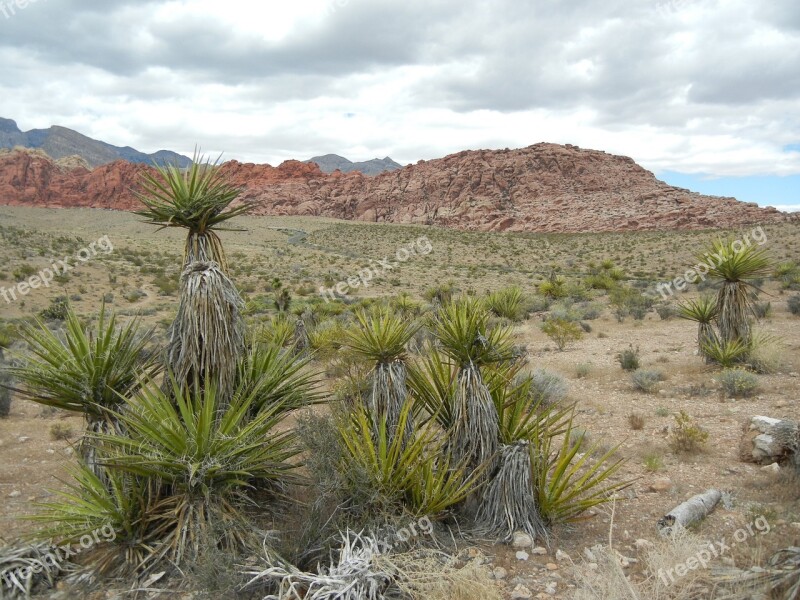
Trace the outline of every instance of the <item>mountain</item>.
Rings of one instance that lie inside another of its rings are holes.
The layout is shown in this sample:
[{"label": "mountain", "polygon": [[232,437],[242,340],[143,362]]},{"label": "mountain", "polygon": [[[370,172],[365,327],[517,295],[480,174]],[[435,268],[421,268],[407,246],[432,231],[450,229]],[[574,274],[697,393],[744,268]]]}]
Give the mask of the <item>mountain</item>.
[{"label": "mountain", "polygon": [[0,148],[9,148],[19,147],[41,149],[55,160],[74,155],[81,157],[92,168],[119,160],[150,165],[154,163],[161,165],[168,164],[177,164],[183,168],[192,163],[189,158],[167,150],[161,150],[152,154],[146,154],[129,147],[117,147],[88,137],[65,127],[53,126],[47,129],[34,129],[23,133],[13,120],[0,118]]},{"label": "mountain", "polygon": [[[254,203],[254,214],[322,216],[361,221],[423,224],[478,231],[581,232],[729,228],[751,224],[789,221],[789,214],[728,198],[701,195],[665,184],[630,158],[572,146],[541,143],[521,149],[463,151],[440,159],[424,161],[372,177],[359,172],[326,174],[315,164],[289,160],[276,167],[228,161],[221,167],[233,184],[243,186],[242,199]],[[82,166],[60,165],[40,153],[27,151],[0,151],[0,204],[67,207],[80,206],[131,210],[138,205],[132,190],[146,166],[120,161],[89,170]]]},{"label": "mountain", "polygon": [[383,160],[377,158],[361,162],[353,162],[341,156],[334,154],[328,154],[321,156],[316,156],[304,162],[309,163],[316,163],[322,172],[327,173],[331,173],[337,170],[347,173],[357,171],[369,176],[377,175],[384,172],[397,170],[403,166],[386,156]]}]

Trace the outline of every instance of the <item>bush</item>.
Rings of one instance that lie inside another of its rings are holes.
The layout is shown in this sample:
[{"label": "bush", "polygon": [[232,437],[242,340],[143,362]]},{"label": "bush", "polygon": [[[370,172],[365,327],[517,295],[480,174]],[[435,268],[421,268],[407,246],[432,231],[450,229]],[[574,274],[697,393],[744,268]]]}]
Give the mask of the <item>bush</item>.
[{"label": "bush", "polygon": [[674,416],[676,422],[670,433],[669,440],[670,446],[675,453],[689,453],[698,451],[702,449],[706,443],[709,435],[707,431],[696,423],[687,413],[682,411]]},{"label": "bush", "polygon": [[634,387],[639,390],[650,393],[656,390],[658,383],[664,380],[664,376],[662,372],[656,370],[642,369],[637,369],[632,373],[631,377]]},{"label": "bush", "polygon": [[568,344],[582,339],[583,333],[579,325],[573,322],[563,319],[557,318],[546,321],[542,326],[542,331],[555,342],[559,350],[563,351]]},{"label": "bush", "polygon": [[800,316],[800,295],[794,295],[789,298],[787,302],[788,308],[791,314],[798,316]]},{"label": "bush", "polygon": [[159,295],[172,296],[177,293],[179,285],[177,277],[160,274],[153,279],[152,283],[158,290]]},{"label": "bush", "polygon": [[588,376],[591,371],[592,367],[590,363],[580,363],[576,365],[576,377],[580,379],[580,378],[584,378]]},{"label": "bush", "polygon": [[661,320],[668,320],[675,316],[676,312],[673,306],[669,304],[661,304],[656,306],[656,310]]},{"label": "bush", "polygon": [[631,429],[639,431],[643,429],[645,425],[645,417],[640,413],[633,413],[628,415],[627,419]]},{"label": "bush", "polygon": [[39,313],[41,317],[48,320],[57,320],[64,321],[67,317],[69,307],[67,298],[64,296],[60,296],[51,300],[50,305]]},{"label": "bush", "polygon": [[750,397],[758,390],[759,386],[758,377],[754,374],[741,368],[735,368],[731,369],[725,369],[717,378],[728,398],[746,397]]},{"label": "bush", "polygon": [[523,319],[525,315],[524,308],[524,296],[521,289],[514,286],[492,293],[487,299],[486,306],[496,316],[508,319],[512,321],[519,321]]},{"label": "bush", "polygon": [[55,441],[62,440],[68,440],[73,437],[74,433],[73,429],[67,424],[63,423],[54,423],[51,427],[49,432],[51,439]]},{"label": "bush", "polygon": [[753,304],[753,312],[757,319],[765,319],[770,317],[772,313],[772,308],[770,302],[757,302]]},{"label": "bush", "polygon": [[568,390],[568,384],[562,376],[556,373],[543,369],[536,369],[531,376],[531,393],[535,400],[539,400],[544,404],[552,404],[561,400],[565,397]]},{"label": "bush", "polygon": [[624,371],[635,371],[640,367],[639,352],[639,347],[634,349],[631,345],[629,348],[617,354],[617,359]]},{"label": "bush", "polygon": [[760,374],[772,374],[781,371],[785,366],[786,346],[780,338],[756,330],[752,332],[749,352],[747,358],[748,365],[756,372]]}]

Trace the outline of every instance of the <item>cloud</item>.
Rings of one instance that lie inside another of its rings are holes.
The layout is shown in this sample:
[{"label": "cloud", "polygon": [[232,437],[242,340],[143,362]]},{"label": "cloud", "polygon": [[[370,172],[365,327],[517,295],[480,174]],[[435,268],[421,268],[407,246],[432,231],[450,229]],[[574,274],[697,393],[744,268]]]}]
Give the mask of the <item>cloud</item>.
[{"label": "cloud", "polygon": [[335,151],[356,160],[389,155],[403,163],[440,156],[466,148],[524,146],[541,141],[576,144],[631,156],[647,168],[724,176],[800,174],[800,153],[789,150],[800,141],[800,6],[792,0],[759,3],[742,0],[571,0],[407,0],[296,0],[291,3],[256,3],[245,0],[39,0],[7,20],[0,16],[0,83],[5,115],[28,128],[61,124],[106,141],[150,151],[167,148],[190,153],[196,143],[210,152],[225,150],[228,158],[273,163]]}]

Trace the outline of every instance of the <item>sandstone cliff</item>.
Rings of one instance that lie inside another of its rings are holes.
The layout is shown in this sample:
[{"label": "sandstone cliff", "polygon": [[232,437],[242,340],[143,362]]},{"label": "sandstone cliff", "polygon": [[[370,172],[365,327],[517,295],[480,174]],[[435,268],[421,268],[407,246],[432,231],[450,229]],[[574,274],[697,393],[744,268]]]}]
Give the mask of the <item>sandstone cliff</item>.
[{"label": "sandstone cliff", "polygon": [[[520,149],[466,151],[370,177],[357,172],[324,174],[317,165],[288,160],[278,167],[230,162],[222,166],[235,184],[244,187],[242,198],[254,202],[256,215],[313,215],[365,221],[426,224],[467,230],[553,232],[616,231],[727,227],[787,220],[786,213],[729,198],[705,196],[664,184],[629,158],[575,147],[543,143]],[[55,163],[40,154],[18,151],[0,153],[0,204],[48,206],[82,206],[130,210],[138,206],[132,191],[144,166],[118,161],[92,170]]]}]

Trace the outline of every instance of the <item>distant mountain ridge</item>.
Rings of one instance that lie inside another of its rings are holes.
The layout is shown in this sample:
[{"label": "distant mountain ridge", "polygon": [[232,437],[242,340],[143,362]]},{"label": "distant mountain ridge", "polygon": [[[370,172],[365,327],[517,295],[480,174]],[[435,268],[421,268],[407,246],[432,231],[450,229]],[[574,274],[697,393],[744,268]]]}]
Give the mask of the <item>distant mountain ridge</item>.
[{"label": "distant mountain ridge", "polygon": [[160,165],[175,164],[185,169],[192,161],[187,157],[168,150],[161,150],[151,154],[147,154],[130,147],[118,147],[86,136],[73,130],[59,126],[52,126],[47,129],[35,129],[25,132],[21,131],[15,121],[0,117],[0,148],[8,148],[21,147],[39,149],[55,160],[78,155],[92,168],[119,160],[150,165],[154,163]]},{"label": "distant mountain ridge", "polygon": [[322,172],[329,173],[339,170],[344,173],[349,173],[355,171],[361,172],[365,175],[372,176],[402,168],[402,166],[388,156],[382,159],[377,158],[366,161],[357,162],[353,162],[346,158],[335,154],[327,154],[315,157],[303,162],[308,163],[316,163]]}]

